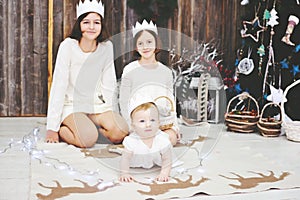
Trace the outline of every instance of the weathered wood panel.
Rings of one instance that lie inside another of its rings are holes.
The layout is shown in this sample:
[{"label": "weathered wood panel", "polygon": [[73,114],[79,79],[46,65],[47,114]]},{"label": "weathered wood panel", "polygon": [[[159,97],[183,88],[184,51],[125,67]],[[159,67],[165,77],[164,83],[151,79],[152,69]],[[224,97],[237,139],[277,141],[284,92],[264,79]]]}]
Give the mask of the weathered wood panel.
[{"label": "weathered wood panel", "polygon": [[116,74],[117,78],[121,77],[122,70],[122,66],[124,63],[124,54],[125,50],[124,31],[126,30],[125,19],[124,14],[126,10],[125,5],[126,7],[126,0],[121,1],[117,0],[105,0],[103,2],[105,6],[105,15],[104,22],[109,32],[112,37],[113,43],[115,48],[114,49],[115,62]]},{"label": "weathered wood panel", "polygon": [[[64,37],[64,31],[65,29],[69,30],[68,26],[66,23],[64,26],[64,1],[53,1],[53,36],[54,34],[53,43],[53,58],[52,62],[54,67],[57,52],[58,48],[58,47],[60,43]],[[54,68],[53,66],[53,70]]]},{"label": "weathered wood panel", "polygon": [[[7,58],[8,50],[7,52],[8,46],[7,48],[8,44],[9,43],[5,42],[7,37],[7,32],[5,31],[1,31],[0,38],[0,116],[5,116],[7,115],[8,105],[8,99],[6,98],[8,93],[8,89],[7,78],[8,80],[7,71]],[[4,1],[0,2],[0,14],[1,14],[0,18],[0,22],[2,26],[1,30],[5,29],[4,21],[8,18],[7,15],[7,3],[8,2]]]},{"label": "weathered wood panel", "polygon": [[[22,116],[45,115],[47,104],[47,95],[44,91],[47,87],[47,58],[47,0],[38,0],[10,1],[6,1],[0,1],[0,16],[2,28],[0,30],[1,56],[0,71],[0,116]],[[36,54],[40,54],[37,58]],[[38,50],[36,46],[40,47]]]},{"label": "weathered wood panel", "polygon": [[[61,3],[63,3],[63,14],[62,12],[63,18],[63,33],[64,38],[68,37],[72,30],[73,24],[75,23],[76,19],[76,5],[77,1],[71,0],[65,0]],[[58,7],[57,2],[54,2],[54,4],[56,8]]]},{"label": "weathered wood panel", "polygon": [[31,98],[23,98],[26,97],[33,97],[35,92],[39,92],[33,90],[34,86],[34,82],[32,81],[34,68],[33,65],[34,58],[32,55],[32,51],[28,51],[28,49],[33,49],[33,29],[31,29],[33,22],[33,1],[29,0],[24,0],[21,5],[21,9],[20,18],[21,19],[20,26],[21,32],[22,34],[20,40],[20,63],[19,67],[20,67],[21,82],[20,86],[21,98],[21,108],[20,106],[21,112],[25,115],[30,114],[34,110],[33,106],[33,102]]},{"label": "weathered wood panel", "polygon": [[193,38],[197,41],[201,40],[205,40],[205,33],[203,30],[205,27],[205,20],[206,18],[204,10],[205,10],[206,6],[206,1],[201,1],[195,0],[194,3],[194,13],[196,14],[193,14],[193,31],[194,33]]},{"label": "weathered wood panel", "polygon": [[[233,62],[235,51],[239,24],[239,20],[237,16],[239,13],[238,6],[240,2],[227,0],[222,1],[216,0],[192,0],[188,1],[178,0],[178,8],[173,17],[169,26],[172,29],[191,37],[194,41],[198,41],[211,42],[215,43],[217,48],[222,54],[225,65]],[[170,40],[179,47],[178,51],[186,46],[189,47],[190,45],[185,43],[178,38]]]},{"label": "weathered wood panel", "polygon": [[20,5],[20,1],[8,1],[7,7],[10,12],[8,12],[8,18],[5,24],[5,29],[9,32],[6,39],[8,50],[7,48],[8,54],[7,62],[8,82],[8,103],[9,101],[7,113],[11,116],[16,116],[20,114],[21,110],[21,105],[20,74],[20,61],[21,57],[20,52],[20,16],[15,14],[20,12],[19,11],[21,7]]},{"label": "weathered wood panel", "polygon": [[47,68],[48,64],[48,43],[47,45],[48,37],[48,20],[47,16],[48,6],[48,1],[42,0],[35,0],[33,7],[34,7],[33,12],[33,25],[30,27],[34,30],[33,35],[33,51],[31,51],[33,54],[33,65],[31,66],[33,72],[31,75],[31,80],[27,80],[33,82],[33,86],[32,90],[35,91],[31,94],[34,96],[26,96],[27,99],[31,99],[33,104],[33,110],[27,114],[30,115],[38,116],[42,115],[46,115],[47,109],[48,91],[47,87],[48,72]]}]

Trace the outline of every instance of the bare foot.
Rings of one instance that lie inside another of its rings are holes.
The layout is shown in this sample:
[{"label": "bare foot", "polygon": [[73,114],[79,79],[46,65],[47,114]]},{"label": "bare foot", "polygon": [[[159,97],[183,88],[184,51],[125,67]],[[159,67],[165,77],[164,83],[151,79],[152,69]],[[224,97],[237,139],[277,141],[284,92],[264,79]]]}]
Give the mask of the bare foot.
[{"label": "bare foot", "polygon": [[58,143],[59,141],[59,137],[57,132],[51,130],[47,130],[46,137],[45,141],[48,143]]}]

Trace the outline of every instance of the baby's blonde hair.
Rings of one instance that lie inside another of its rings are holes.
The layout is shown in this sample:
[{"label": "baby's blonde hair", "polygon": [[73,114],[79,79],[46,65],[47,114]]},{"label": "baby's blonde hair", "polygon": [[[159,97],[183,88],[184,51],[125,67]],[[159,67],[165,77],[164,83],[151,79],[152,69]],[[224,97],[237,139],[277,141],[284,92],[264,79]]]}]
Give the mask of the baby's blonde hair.
[{"label": "baby's blonde hair", "polygon": [[158,109],[155,103],[151,102],[147,102],[145,103],[144,103],[138,106],[132,111],[130,115],[130,116],[132,120],[133,115],[138,111],[143,110],[147,110],[152,107],[154,107],[158,112]]}]

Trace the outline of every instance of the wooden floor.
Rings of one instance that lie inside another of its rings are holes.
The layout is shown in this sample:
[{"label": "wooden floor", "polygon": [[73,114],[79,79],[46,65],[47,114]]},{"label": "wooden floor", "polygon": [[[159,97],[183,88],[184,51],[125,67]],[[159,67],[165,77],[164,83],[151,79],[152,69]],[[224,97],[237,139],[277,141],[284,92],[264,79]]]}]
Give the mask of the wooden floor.
[{"label": "wooden floor", "polygon": [[[1,188],[0,193],[0,200],[23,200],[30,199],[30,187],[31,167],[30,169],[31,162],[30,155],[27,151],[23,149],[22,140],[24,140],[24,136],[31,132],[35,127],[39,127],[42,138],[43,139],[45,132],[45,126],[46,118],[0,118],[0,184]],[[272,190],[263,192],[243,194],[237,194],[218,196],[198,196],[184,199],[186,200],[203,199],[213,200],[217,199],[226,200],[230,199],[234,200],[261,199],[277,199],[288,200],[300,199],[300,187],[299,189],[279,190]],[[211,125],[215,127],[219,125]],[[265,148],[273,148],[267,146]],[[299,150],[300,148],[300,142],[299,144]],[[45,176],[49,176],[46,173]]]}]

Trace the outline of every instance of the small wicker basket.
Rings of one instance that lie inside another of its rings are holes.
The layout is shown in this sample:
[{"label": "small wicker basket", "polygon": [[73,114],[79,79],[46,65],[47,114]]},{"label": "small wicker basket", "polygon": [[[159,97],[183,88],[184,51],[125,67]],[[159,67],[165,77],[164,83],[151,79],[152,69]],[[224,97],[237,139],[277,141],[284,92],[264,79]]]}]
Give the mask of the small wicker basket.
[{"label": "small wicker basket", "polygon": [[[168,96],[160,96],[156,98],[155,97],[154,101],[157,106],[158,106],[160,115],[160,128],[162,131],[168,129],[169,129],[173,127],[176,116],[176,115],[173,102]],[[167,100],[167,102],[170,106],[170,108],[167,108],[166,105],[160,105],[162,104],[158,101],[161,100],[163,99]]]},{"label": "small wicker basket", "polygon": [[[300,121],[293,121],[289,122],[285,121],[285,120],[284,116],[283,119],[282,126],[287,138],[288,139],[292,141],[299,142],[300,142]],[[300,79],[287,86],[283,94],[282,103],[281,101],[281,106],[283,114],[285,114],[284,103],[285,103],[284,100],[285,99],[287,94],[290,89],[300,83]]]},{"label": "small wicker basket", "polygon": [[[265,104],[261,112],[261,113],[257,126],[261,134],[266,137],[275,137],[280,135],[281,133],[282,115],[282,110],[280,106],[276,103],[272,102]],[[275,118],[267,117],[265,117],[265,109],[272,106],[276,106],[280,110],[279,112],[280,118],[279,120],[275,120]]]},{"label": "small wicker basket", "polygon": [[[257,123],[259,119],[259,107],[257,101],[248,93],[241,93],[230,100],[227,106],[227,110],[225,114],[225,123],[227,127],[228,130],[231,131],[243,133],[250,133],[255,132],[257,127]],[[243,99],[247,99],[252,100],[255,104],[256,110],[252,110],[250,111],[248,106],[247,110],[238,110],[230,111],[230,106],[231,108],[232,104],[237,98]]]}]

